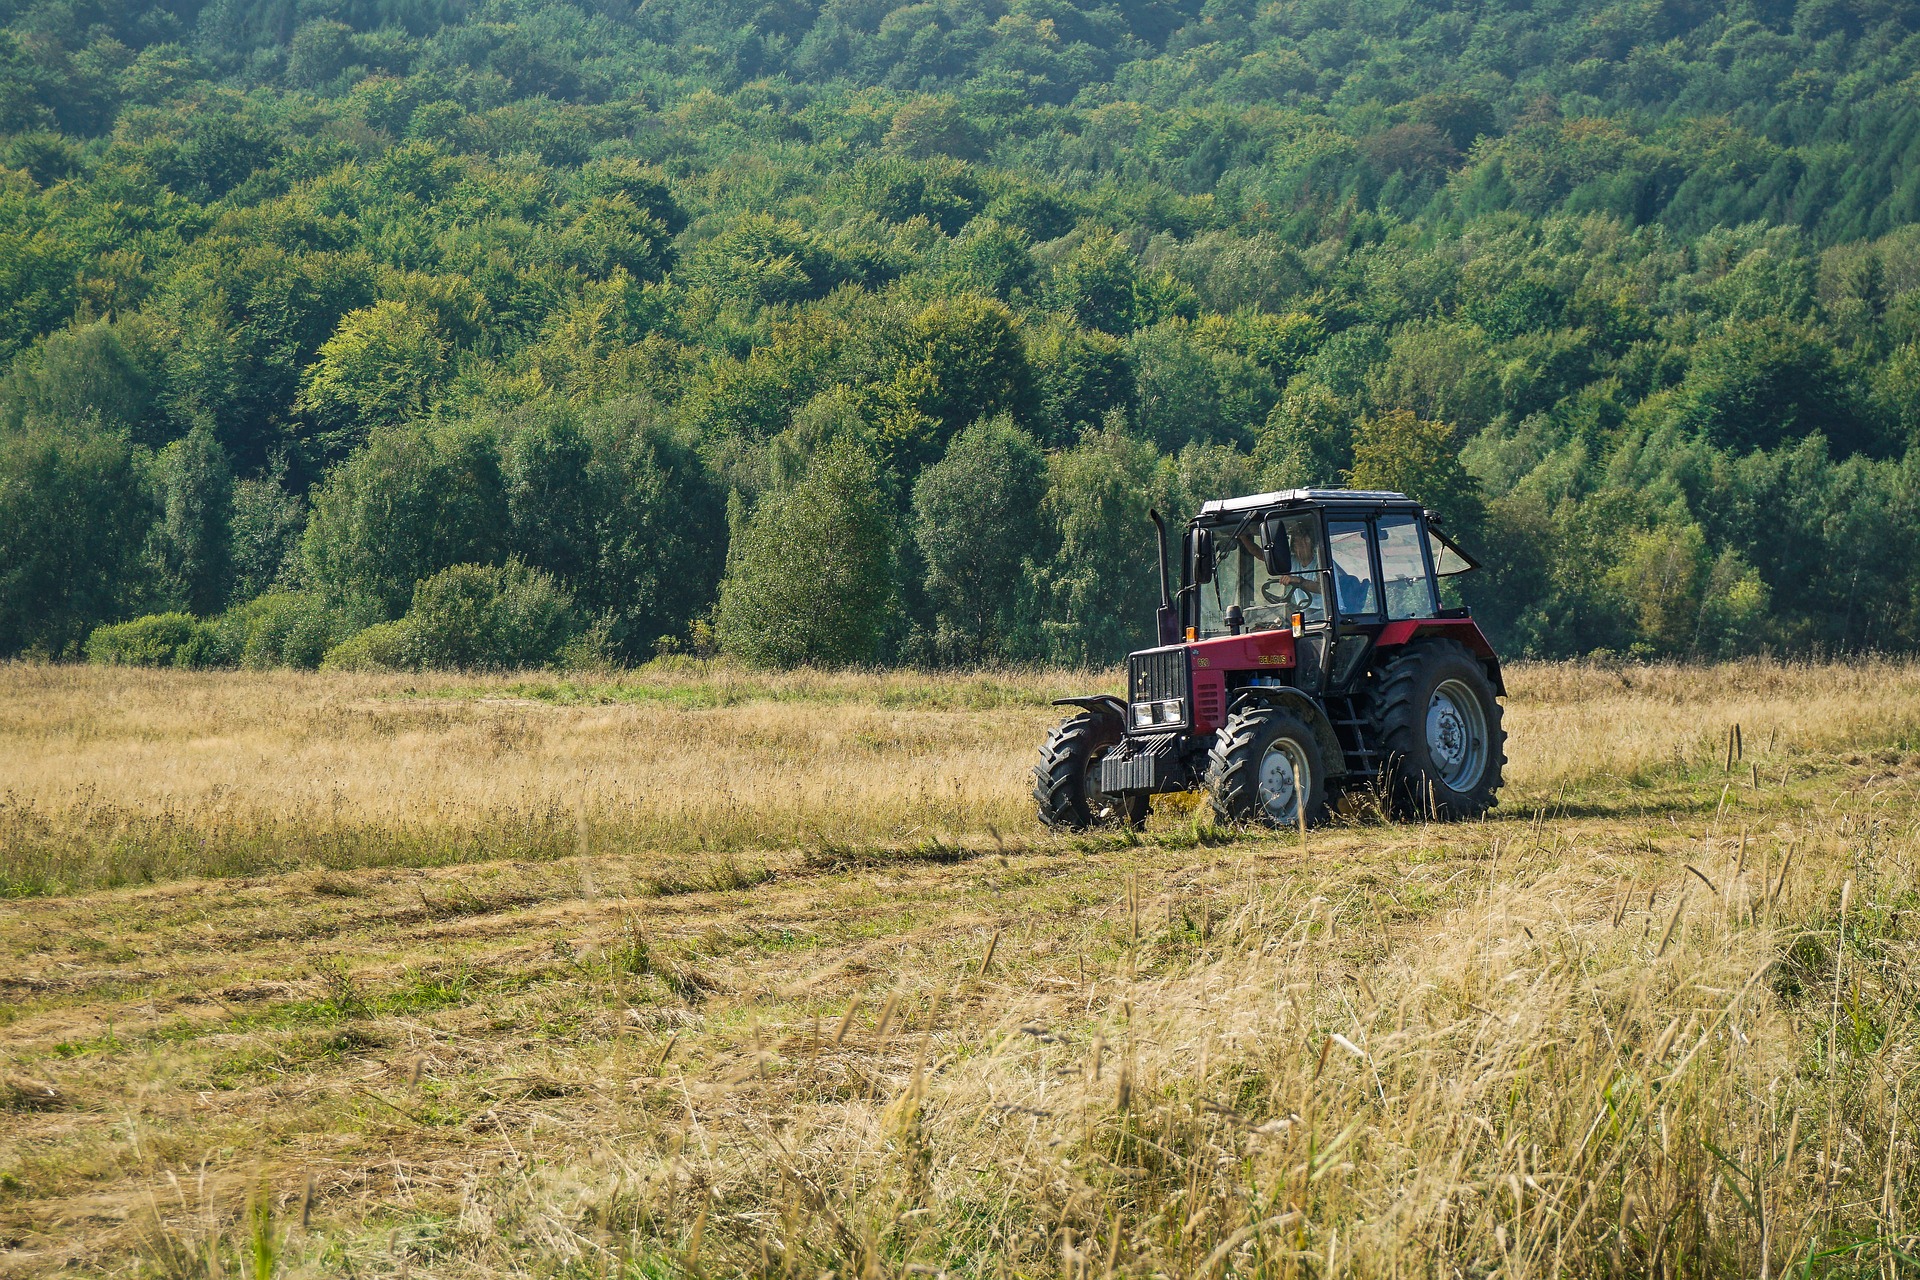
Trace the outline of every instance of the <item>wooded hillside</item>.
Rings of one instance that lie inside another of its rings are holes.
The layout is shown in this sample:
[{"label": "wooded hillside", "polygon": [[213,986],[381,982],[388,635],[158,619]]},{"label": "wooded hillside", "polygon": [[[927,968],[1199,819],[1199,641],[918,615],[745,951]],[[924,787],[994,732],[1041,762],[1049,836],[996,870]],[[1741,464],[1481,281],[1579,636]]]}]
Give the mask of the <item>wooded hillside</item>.
[{"label": "wooded hillside", "polygon": [[1149,505],[1186,515],[1205,497],[1313,482],[1404,488],[1436,508],[1489,566],[1463,589],[1509,652],[1691,654],[1915,647],[1920,631],[1920,4],[1863,0],[1750,3],[1167,2],[744,0],[0,0],[0,653],[202,665],[479,666],[618,659],[713,646],[758,663],[1110,661],[1144,639],[1152,601]]}]

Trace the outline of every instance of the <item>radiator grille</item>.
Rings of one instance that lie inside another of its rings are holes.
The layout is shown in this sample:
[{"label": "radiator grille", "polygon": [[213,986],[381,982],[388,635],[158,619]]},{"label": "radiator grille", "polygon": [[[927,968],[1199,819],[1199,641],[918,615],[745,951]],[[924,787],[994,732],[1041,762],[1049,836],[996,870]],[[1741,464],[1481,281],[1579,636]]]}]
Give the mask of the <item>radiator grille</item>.
[{"label": "radiator grille", "polygon": [[1219,726],[1224,716],[1224,686],[1218,683],[1205,683],[1195,693],[1195,708],[1199,722],[1205,725]]},{"label": "radiator grille", "polygon": [[[1190,698],[1187,650],[1180,647],[1138,652],[1129,658],[1129,703]],[[1190,718],[1192,704],[1186,703]]]}]

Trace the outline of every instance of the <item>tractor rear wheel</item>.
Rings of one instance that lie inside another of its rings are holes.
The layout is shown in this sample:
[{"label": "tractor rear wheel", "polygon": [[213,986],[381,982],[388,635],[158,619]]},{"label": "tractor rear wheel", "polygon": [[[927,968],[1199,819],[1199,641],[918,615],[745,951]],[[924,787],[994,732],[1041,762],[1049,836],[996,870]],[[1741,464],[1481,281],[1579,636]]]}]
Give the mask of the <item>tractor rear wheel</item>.
[{"label": "tractor rear wheel", "polygon": [[1222,822],[1292,828],[1299,824],[1303,810],[1309,825],[1325,818],[1328,765],[1313,730],[1295,714],[1276,707],[1248,706],[1233,714],[1217,734],[1209,756],[1206,781],[1217,816]]},{"label": "tractor rear wheel", "polygon": [[1479,661],[1463,646],[1449,639],[1412,644],[1388,660],[1378,672],[1366,701],[1367,720],[1382,756],[1382,782],[1391,813],[1402,819],[1458,820],[1478,817],[1496,805],[1505,760],[1502,715],[1492,684]]},{"label": "tractor rear wheel", "polygon": [[1034,794],[1041,823],[1054,829],[1078,832],[1097,826],[1119,825],[1134,830],[1143,824],[1150,810],[1149,796],[1136,793],[1112,795],[1099,791],[1099,763],[1120,741],[1124,733],[1117,718],[1084,711],[1052,729],[1043,743],[1034,773]]}]

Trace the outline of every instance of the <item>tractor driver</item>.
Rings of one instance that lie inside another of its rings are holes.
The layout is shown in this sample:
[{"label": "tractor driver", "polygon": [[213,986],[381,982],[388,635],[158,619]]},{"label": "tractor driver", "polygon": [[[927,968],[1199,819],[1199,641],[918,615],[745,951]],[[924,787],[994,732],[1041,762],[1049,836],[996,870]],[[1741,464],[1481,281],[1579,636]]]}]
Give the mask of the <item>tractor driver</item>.
[{"label": "tractor driver", "polygon": [[[1315,535],[1314,522],[1309,519],[1295,519],[1286,521],[1292,572],[1274,576],[1263,589],[1262,595],[1277,603],[1285,603],[1292,597],[1293,607],[1316,617],[1324,615],[1324,576],[1318,556],[1319,543]],[[1290,594],[1296,590],[1304,594],[1304,600]]]}]

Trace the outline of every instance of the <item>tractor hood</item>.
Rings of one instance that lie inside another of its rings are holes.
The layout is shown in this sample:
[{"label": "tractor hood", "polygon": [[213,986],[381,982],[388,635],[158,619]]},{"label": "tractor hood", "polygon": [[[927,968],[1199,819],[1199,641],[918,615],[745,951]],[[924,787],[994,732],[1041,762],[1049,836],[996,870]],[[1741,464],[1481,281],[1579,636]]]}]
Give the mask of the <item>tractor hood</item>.
[{"label": "tractor hood", "polygon": [[[1228,673],[1267,670],[1277,673],[1290,670],[1296,663],[1296,641],[1289,630],[1267,630],[1135,652],[1129,659],[1129,702],[1180,702],[1178,727],[1200,734],[1210,733],[1224,721],[1225,710]],[[1176,726],[1165,720],[1141,721],[1130,713],[1127,721],[1130,733],[1160,733]]]}]

